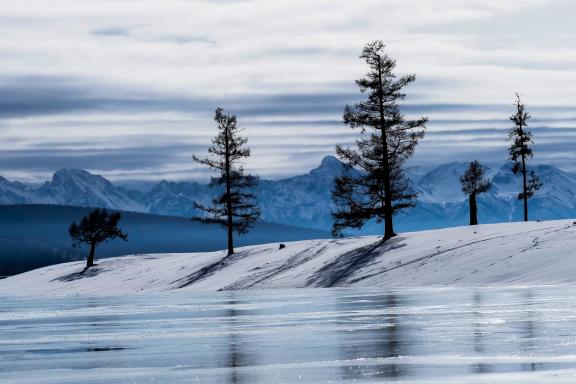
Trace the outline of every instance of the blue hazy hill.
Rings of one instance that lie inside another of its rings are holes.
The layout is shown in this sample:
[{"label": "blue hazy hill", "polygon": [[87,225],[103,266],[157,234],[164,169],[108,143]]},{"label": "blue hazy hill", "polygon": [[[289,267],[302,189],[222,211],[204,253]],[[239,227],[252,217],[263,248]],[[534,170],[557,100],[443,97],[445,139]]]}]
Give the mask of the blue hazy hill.
[{"label": "blue hazy hill", "polygon": [[[83,259],[86,250],[72,249],[67,227],[74,221],[78,221],[89,212],[90,208],[47,205],[14,205],[0,207],[0,277],[60,262]],[[130,254],[152,253],[201,252],[226,248],[226,236],[224,230],[216,225],[204,225],[182,217],[173,217],[130,212],[123,212],[120,227],[130,236],[127,242],[117,240],[103,244],[97,249],[97,257],[107,257]],[[257,224],[250,233],[237,237],[237,246],[330,237],[330,232],[262,222]]]}]

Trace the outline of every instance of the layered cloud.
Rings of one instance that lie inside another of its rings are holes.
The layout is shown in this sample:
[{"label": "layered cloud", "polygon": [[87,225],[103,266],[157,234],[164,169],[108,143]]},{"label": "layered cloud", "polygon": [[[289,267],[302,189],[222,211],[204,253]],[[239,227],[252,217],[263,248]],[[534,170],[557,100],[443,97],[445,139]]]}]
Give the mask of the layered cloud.
[{"label": "layered cloud", "polygon": [[531,126],[535,133],[537,162],[552,163],[569,170],[576,170],[576,109],[575,104],[576,50],[573,46],[576,29],[570,19],[576,8],[571,2],[530,0],[492,1],[448,0],[437,2],[410,0],[404,2],[360,0],[354,2],[329,0],[309,1],[106,1],[86,0],[45,2],[24,0],[0,8],[0,174],[24,180],[37,180],[62,167],[82,167],[115,179],[204,178],[208,176],[191,162],[192,153],[203,153],[215,131],[211,114],[218,105],[236,114],[250,141],[253,155],[247,166],[265,177],[279,177],[299,173],[317,164],[322,156],[333,153],[334,145],[351,143],[358,133],[341,124],[342,107],[362,98],[352,82],[366,71],[357,56],[363,45],[372,39],[384,39],[390,54],[398,59],[399,73],[416,72],[418,81],[408,89],[405,110],[409,116],[429,115],[428,136],[418,149],[412,165],[426,165],[477,158],[490,163],[506,161],[506,130],[515,90],[521,93],[534,117]]}]

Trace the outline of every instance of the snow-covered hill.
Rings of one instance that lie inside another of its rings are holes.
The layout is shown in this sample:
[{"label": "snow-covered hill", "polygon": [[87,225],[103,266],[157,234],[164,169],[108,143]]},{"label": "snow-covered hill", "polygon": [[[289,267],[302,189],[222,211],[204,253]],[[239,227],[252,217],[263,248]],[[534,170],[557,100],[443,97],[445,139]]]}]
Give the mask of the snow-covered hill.
[{"label": "snow-covered hill", "polygon": [[[72,247],[68,229],[71,223],[79,220],[90,212],[88,208],[48,205],[0,205],[0,276],[11,275],[58,263],[83,259],[83,250]],[[131,212],[122,212],[120,226],[124,232],[128,234],[128,241],[112,241],[102,244],[97,251],[100,258],[143,253],[194,252],[214,251],[226,247],[226,231],[218,225],[206,225],[181,217],[173,217]],[[276,241],[288,241],[305,240],[331,237],[330,232],[306,228],[300,228],[264,222],[258,222],[249,233],[235,237],[237,246],[264,244]]]},{"label": "snow-covered hill", "polygon": [[288,243],[282,250],[275,244],[239,248],[236,254],[228,257],[222,251],[202,253],[127,256],[102,260],[84,275],[79,274],[84,264],[78,261],[48,267],[0,280],[0,295],[115,295],[136,292],[154,292],[178,289],[191,291],[346,286],[388,287],[437,285],[444,286],[576,284],[576,222],[560,221],[486,225],[409,233],[403,234],[383,244],[375,237],[361,237],[331,240],[312,240]]}]

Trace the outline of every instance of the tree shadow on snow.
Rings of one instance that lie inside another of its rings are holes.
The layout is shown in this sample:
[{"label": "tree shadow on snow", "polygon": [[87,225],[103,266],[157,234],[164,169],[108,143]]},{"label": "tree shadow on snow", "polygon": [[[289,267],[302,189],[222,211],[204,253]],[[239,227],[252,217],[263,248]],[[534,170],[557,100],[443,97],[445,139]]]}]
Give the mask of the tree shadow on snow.
[{"label": "tree shadow on snow", "polygon": [[95,265],[91,267],[83,270],[83,271],[71,273],[57,278],[51,281],[69,282],[82,279],[84,278],[88,278],[96,276],[102,272],[106,271],[106,269],[97,267],[99,265]]},{"label": "tree shadow on snow", "polygon": [[201,268],[197,271],[173,282],[178,284],[176,288],[182,288],[193,284],[210,276],[232,264],[238,260],[243,258],[248,255],[249,255],[249,251],[243,251],[225,256],[219,260],[206,266]]},{"label": "tree shadow on snow", "polygon": [[314,273],[307,281],[308,286],[320,287],[324,288],[337,286],[357,271],[371,263],[372,261],[386,253],[399,249],[406,245],[402,242],[402,238],[397,236],[390,239],[384,242],[380,240],[372,244],[350,251],[339,256],[332,262],[325,265]]}]

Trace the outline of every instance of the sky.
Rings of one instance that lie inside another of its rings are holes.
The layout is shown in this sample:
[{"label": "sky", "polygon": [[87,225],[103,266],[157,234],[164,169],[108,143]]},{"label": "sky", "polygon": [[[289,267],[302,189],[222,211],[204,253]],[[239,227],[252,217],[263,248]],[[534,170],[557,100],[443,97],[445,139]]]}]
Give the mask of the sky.
[{"label": "sky", "polygon": [[506,131],[510,126],[508,116],[514,112],[514,92],[519,92],[533,117],[530,123],[536,141],[534,162],[550,164],[576,172],[576,26],[573,21],[576,4],[568,0],[410,0],[396,1],[352,0],[256,0],[182,1],[136,0],[0,1],[0,175],[12,180],[39,182],[61,168],[83,168],[116,181],[135,180],[205,180],[208,173],[192,162],[192,154],[203,155],[216,131],[212,113],[218,106],[236,115],[253,153],[245,167],[265,178],[280,178],[303,173],[318,165],[323,156],[333,154],[335,144],[351,144],[360,133],[342,124],[343,106],[363,100],[353,81],[365,74],[366,68],[358,56],[364,44],[376,39],[384,40],[387,53],[398,60],[398,74],[415,73],[418,80],[407,89],[404,111],[408,117],[428,116],[427,134],[409,165],[427,167],[448,162],[478,160],[497,165],[507,161]]}]

